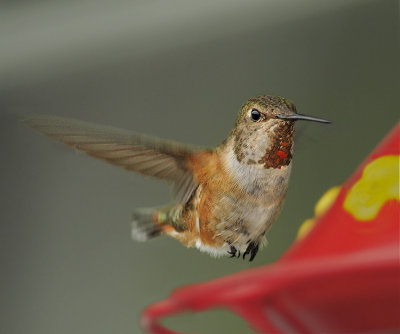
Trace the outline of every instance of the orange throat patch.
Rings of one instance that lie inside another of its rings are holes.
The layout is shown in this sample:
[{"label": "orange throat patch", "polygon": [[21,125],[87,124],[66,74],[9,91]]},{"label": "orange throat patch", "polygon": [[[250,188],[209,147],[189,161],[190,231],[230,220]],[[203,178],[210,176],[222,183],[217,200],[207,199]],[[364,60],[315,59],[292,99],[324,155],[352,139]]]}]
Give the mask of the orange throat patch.
[{"label": "orange throat patch", "polygon": [[270,148],[266,151],[264,156],[257,162],[260,164],[264,164],[264,168],[275,168],[279,169],[290,164],[292,157],[293,136],[294,132],[294,125],[291,121],[288,125],[286,122],[282,122],[282,124],[277,126],[274,130],[274,132],[271,137],[272,142]]}]

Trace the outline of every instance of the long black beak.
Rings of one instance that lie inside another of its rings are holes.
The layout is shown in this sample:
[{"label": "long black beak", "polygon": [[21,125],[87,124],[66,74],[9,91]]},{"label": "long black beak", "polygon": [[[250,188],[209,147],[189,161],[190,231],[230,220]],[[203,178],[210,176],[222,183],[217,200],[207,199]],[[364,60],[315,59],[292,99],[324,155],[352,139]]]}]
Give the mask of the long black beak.
[{"label": "long black beak", "polygon": [[331,123],[331,121],[326,120],[314,117],[301,114],[295,114],[293,115],[278,115],[277,118],[281,119],[294,121],[301,120],[312,121],[322,123]]}]

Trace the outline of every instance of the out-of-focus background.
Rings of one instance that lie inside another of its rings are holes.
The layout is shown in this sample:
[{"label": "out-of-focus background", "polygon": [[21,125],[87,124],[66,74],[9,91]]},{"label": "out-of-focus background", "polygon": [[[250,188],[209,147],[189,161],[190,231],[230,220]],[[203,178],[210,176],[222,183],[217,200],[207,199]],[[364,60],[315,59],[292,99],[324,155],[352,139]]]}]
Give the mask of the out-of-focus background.
[{"label": "out-of-focus background", "polygon": [[[394,0],[289,0],[243,1],[237,0],[169,1],[58,1],[0,1],[0,135],[1,139],[0,282],[0,332],[10,334],[41,333],[141,333],[138,315],[146,305],[164,298],[176,287],[207,280],[272,262],[290,246],[302,221],[313,214],[313,206],[326,189],[345,180],[363,158],[396,122],[399,116],[398,45],[398,2]],[[185,249],[177,241],[163,237],[144,243],[134,243],[130,237],[130,214],[133,208],[157,205],[170,201],[169,191],[164,183],[140,176],[74,152],[70,149],[49,140],[18,124],[16,115],[34,113],[52,114],[111,125],[185,142],[209,146],[220,143],[231,129],[241,104],[250,97],[265,93],[285,96],[294,101],[300,112],[333,120],[333,126],[299,123],[293,173],[283,213],[268,234],[269,246],[260,252],[252,264],[236,259],[214,259],[193,249]],[[166,323],[174,329],[202,333],[250,333],[243,321],[227,312],[214,312],[176,317]]]}]

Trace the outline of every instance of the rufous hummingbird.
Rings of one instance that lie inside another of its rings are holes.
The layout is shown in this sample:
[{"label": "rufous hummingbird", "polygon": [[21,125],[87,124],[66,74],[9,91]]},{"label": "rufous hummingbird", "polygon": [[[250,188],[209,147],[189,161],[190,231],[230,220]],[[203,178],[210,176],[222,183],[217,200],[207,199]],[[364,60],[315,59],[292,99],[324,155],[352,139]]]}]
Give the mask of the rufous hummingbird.
[{"label": "rufous hummingbird", "polygon": [[228,255],[245,257],[249,254],[252,262],[265,238],[265,234],[281,210],[289,181],[294,144],[294,125],[296,120],[304,120],[325,123],[329,121],[296,113],[295,105],[283,97],[265,95],[249,99],[241,108],[235,126],[227,138],[220,145],[213,149],[202,149],[171,141],[134,133],[116,128],[96,125],[80,121],[44,115],[36,115],[25,117],[22,121],[27,125],[51,138],[92,156],[133,171],[166,180],[172,185],[176,200],[173,205],[157,208],[139,209],[133,212],[132,235],[134,239],[143,241],[161,234],[166,234],[181,241],[186,247],[195,247],[214,256]]}]

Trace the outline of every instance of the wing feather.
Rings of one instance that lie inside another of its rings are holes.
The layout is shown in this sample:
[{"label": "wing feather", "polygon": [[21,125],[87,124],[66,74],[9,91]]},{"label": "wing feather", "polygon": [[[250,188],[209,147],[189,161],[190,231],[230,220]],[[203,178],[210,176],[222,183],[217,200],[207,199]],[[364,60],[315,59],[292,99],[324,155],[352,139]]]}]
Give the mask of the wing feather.
[{"label": "wing feather", "polygon": [[193,176],[186,163],[188,156],[200,149],[176,142],[139,134],[113,127],[93,124],[77,120],[45,115],[33,115],[21,119],[24,124],[54,140],[61,142],[77,150],[126,169],[169,181],[172,185],[178,201],[186,201],[197,186],[193,180]]}]

